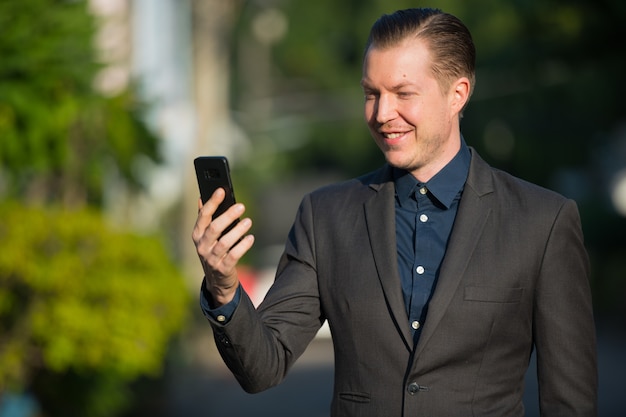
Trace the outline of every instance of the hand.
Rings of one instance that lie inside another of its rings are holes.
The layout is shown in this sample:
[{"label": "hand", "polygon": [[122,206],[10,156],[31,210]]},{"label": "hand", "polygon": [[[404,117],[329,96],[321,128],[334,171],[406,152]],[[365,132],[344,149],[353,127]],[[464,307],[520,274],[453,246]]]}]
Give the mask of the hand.
[{"label": "hand", "polygon": [[198,205],[198,218],[192,233],[192,237],[205,274],[205,284],[207,289],[212,296],[216,308],[231,301],[234,296],[239,283],[236,268],[237,262],[252,246],[254,242],[254,235],[246,235],[253,223],[249,218],[245,218],[238,222],[234,228],[222,236],[222,232],[234,221],[242,216],[245,211],[244,205],[239,203],[234,205],[221,215],[212,221],[212,216],[225,196],[225,191],[221,188],[218,188],[204,206],[199,198]]}]

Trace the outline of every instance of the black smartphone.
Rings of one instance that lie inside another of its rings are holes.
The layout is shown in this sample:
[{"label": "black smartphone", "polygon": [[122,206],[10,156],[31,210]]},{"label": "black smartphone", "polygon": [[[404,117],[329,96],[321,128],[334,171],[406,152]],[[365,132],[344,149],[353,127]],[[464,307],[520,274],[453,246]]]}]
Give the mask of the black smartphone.
[{"label": "black smartphone", "polygon": [[[204,205],[218,187],[225,189],[225,196],[224,200],[219,206],[213,216],[215,218],[222,214],[231,206],[235,204],[235,197],[230,174],[230,171],[227,158],[223,156],[202,156],[194,159],[194,165],[201,198]],[[236,225],[239,220],[238,219],[225,229],[222,235],[228,232]]]}]

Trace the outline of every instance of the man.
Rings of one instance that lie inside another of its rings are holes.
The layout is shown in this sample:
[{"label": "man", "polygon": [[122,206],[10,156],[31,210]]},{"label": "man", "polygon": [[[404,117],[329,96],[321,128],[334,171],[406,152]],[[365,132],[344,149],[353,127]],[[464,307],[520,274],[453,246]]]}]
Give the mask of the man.
[{"label": "man", "polygon": [[210,217],[225,194],[219,189],[201,209],[192,235],[205,272],[201,301],[222,357],[246,391],[257,392],[279,383],[326,319],[331,329],[335,356],[335,377],[331,416],[348,416],[523,416],[524,377],[532,350],[536,349],[541,416],[596,416],[597,379],[594,326],[588,281],[588,265],[577,208],[573,201],[489,167],[463,140],[458,123],[473,90],[475,51],[469,31],[456,17],[431,9],[410,9],[383,16],[372,27],[364,59],[362,84],[365,95],[365,117],[373,138],[386,158],[387,165],[363,177],[317,190],[303,198],[279,265],[275,282],[257,311],[238,283],[235,265],[253,244],[250,219],[243,219],[231,232],[219,238],[221,230],[245,212],[240,203],[212,222]]}]

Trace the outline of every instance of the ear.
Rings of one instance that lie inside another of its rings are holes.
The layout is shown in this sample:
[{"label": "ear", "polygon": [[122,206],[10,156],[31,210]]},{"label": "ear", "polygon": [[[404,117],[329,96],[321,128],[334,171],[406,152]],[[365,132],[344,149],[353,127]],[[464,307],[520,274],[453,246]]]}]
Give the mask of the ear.
[{"label": "ear", "polygon": [[471,88],[469,79],[466,77],[461,77],[454,82],[451,86],[450,93],[451,91],[451,109],[456,113],[460,113],[466,104],[469,99],[470,93]]}]

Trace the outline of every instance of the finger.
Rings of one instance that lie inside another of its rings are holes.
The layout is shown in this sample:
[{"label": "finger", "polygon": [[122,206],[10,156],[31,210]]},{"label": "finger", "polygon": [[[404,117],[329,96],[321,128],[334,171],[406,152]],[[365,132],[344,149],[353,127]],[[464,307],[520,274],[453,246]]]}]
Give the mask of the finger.
[{"label": "finger", "polygon": [[207,202],[201,207],[201,211],[210,216],[214,214],[218,207],[224,200],[226,194],[224,188],[217,188],[213,193]]},{"label": "finger", "polygon": [[228,209],[225,213],[219,216],[203,228],[201,220],[199,220],[194,231],[193,236],[197,252],[201,259],[209,266],[213,269],[218,269],[223,257],[227,255],[229,250],[250,230],[252,223],[249,218],[240,221],[227,233],[222,236],[223,231],[244,213],[245,209],[244,204],[236,204]]},{"label": "finger", "polygon": [[192,233],[192,239],[197,245],[204,235],[207,228],[211,224],[213,215],[225,197],[225,192],[222,188],[218,188],[212,195],[206,203],[202,205],[201,201],[198,202],[199,206],[198,217]]},{"label": "finger", "polygon": [[219,264],[219,268],[221,273],[225,276],[229,276],[231,274],[236,272],[236,266],[241,258],[248,252],[253,245],[255,240],[254,235],[246,235],[234,246],[229,250],[221,260]]},{"label": "finger", "polygon": [[254,235],[248,234],[242,238],[239,242],[230,249],[229,254],[231,260],[235,260],[237,262],[250,250],[254,243],[255,239]]},{"label": "finger", "polygon": [[217,280],[219,280],[236,275],[236,267],[239,261],[248,251],[252,247],[255,240],[254,235],[247,235],[236,242],[235,246],[225,245],[223,239],[219,241],[207,252],[205,257],[200,256],[203,267],[205,271],[205,275]]},{"label": "finger", "polygon": [[224,250],[224,253],[229,251],[234,246],[251,230],[252,222],[250,218],[245,218],[240,221],[236,223],[232,229],[219,238],[217,245],[216,251],[220,251]]},{"label": "finger", "polygon": [[222,214],[214,219],[212,221],[208,226],[205,231],[205,235],[211,239],[219,239],[227,228],[236,221],[244,214],[245,210],[245,206],[241,203],[237,203],[231,207]]}]

